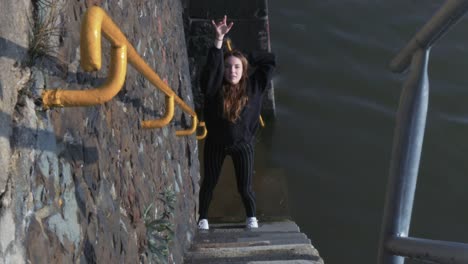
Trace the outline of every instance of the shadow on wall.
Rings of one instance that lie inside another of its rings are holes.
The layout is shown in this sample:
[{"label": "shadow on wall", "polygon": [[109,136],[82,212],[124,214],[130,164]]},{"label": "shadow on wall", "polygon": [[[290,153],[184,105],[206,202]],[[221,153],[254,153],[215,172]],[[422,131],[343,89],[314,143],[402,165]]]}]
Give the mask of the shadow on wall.
[{"label": "shadow on wall", "polygon": [[[85,161],[88,163],[95,163],[98,159],[98,152],[96,147],[91,147],[85,146],[79,142],[76,142],[67,138],[58,138],[52,131],[44,130],[22,126],[13,126],[11,139],[10,137],[12,118],[9,114],[0,111],[0,120],[2,121],[0,129],[0,137],[4,137],[11,142],[12,148],[23,148],[54,152],[58,155],[70,162]],[[78,82],[92,81],[93,83],[102,82],[105,78],[99,78],[80,72],[66,72],[62,62],[57,58],[48,55],[38,66],[39,69],[46,69],[55,72],[62,72],[67,74],[67,83],[72,75],[77,77],[73,78]],[[19,45],[7,39],[0,37],[0,57],[5,57],[16,61],[16,65],[21,65],[24,61],[24,55],[28,53],[28,48]],[[3,89],[9,88],[3,86],[0,79],[0,99],[3,99]]]},{"label": "shadow on wall", "polygon": [[0,100],[3,100],[4,99],[3,92],[3,88],[4,90],[2,82],[0,79]]},{"label": "shadow on wall", "polygon": [[[123,88],[122,91],[114,98],[123,103],[135,109],[140,113],[142,117],[144,116],[143,120],[152,120],[162,118],[166,112],[165,103],[164,99],[158,103],[156,107],[157,109],[153,109],[143,106],[145,105],[144,101],[140,98],[132,97],[126,95],[120,96],[125,92]],[[173,118],[169,124],[175,125],[173,126],[186,128],[191,126],[191,117],[185,112],[180,110],[181,114],[179,118],[175,113]],[[162,99],[164,94],[161,91]],[[178,109],[177,105],[174,109]],[[149,96],[142,96],[146,98]]]},{"label": "shadow on wall", "polygon": [[[105,82],[106,78],[97,78],[94,73],[86,73],[82,71],[72,72],[64,70],[66,67],[60,59],[50,56],[46,56],[40,64],[36,65],[39,69],[46,70],[53,72],[61,72],[68,83],[88,84],[92,86],[99,86]],[[161,91],[161,103],[158,103],[157,109],[153,109],[144,106],[144,101],[140,98],[132,97],[132,90],[128,90],[125,83],[120,92],[114,98],[123,103],[129,104],[139,112],[148,117],[145,119],[155,119],[163,117],[165,112],[164,101],[164,95]],[[0,57],[6,57],[17,61],[17,64],[21,64],[22,56],[19,54],[26,54],[28,49],[8,40],[4,38],[0,37]],[[182,116],[182,121],[172,121],[176,125],[181,125],[190,126],[189,122],[190,118],[186,118],[184,114]],[[141,86],[147,87],[146,80],[144,77],[140,76],[138,79],[138,85]],[[3,99],[3,86],[0,79],[0,99]],[[179,84],[179,95],[181,88]],[[72,89],[72,87],[67,87],[67,89]],[[4,132],[2,136],[6,136]]]},{"label": "shadow on wall", "polygon": [[[164,94],[165,93],[161,92],[161,96],[159,99],[152,97],[152,99],[158,101],[155,107],[157,109],[152,109],[146,106],[145,100],[150,97],[150,94],[143,95],[142,98],[146,99],[142,99],[139,97],[134,97],[125,87],[113,98],[123,103],[128,107],[135,109],[142,117],[145,117],[144,120],[150,120],[162,118],[166,112]],[[175,116],[170,122],[175,122]],[[175,108],[177,109],[177,105]],[[154,101],[153,104],[154,106]]]},{"label": "shadow on wall", "polygon": [[[17,148],[32,149],[42,151],[48,151],[56,153],[57,155],[71,163],[76,162],[86,162],[86,164],[92,164],[97,162],[99,155],[97,148],[93,146],[86,146],[69,138],[64,137],[64,138],[57,137],[52,131],[38,129],[22,126],[17,126],[13,127],[12,139],[9,137],[7,126],[3,125],[0,129],[0,137],[4,137],[11,142],[12,148]],[[0,111],[0,119],[3,124],[11,124],[12,120],[11,116],[5,113]]]},{"label": "shadow on wall", "polygon": [[2,37],[0,37],[0,57],[7,57],[18,61],[22,59],[23,55],[27,53],[28,49],[27,47],[24,47],[17,44],[9,40]]},{"label": "shadow on wall", "polygon": [[[100,78],[96,76],[96,72],[88,73],[83,71],[78,67],[77,72],[67,71],[69,66],[63,61],[55,56],[45,55],[36,59],[32,64],[40,70],[47,70],[50,72],[61,73],[61,75],[66,81],[68,83],[89,84],[94,86],[103,84],[107,78]],[[16,61],[15,65],[23,65],[28,66],[27,60],[29,56],[24,57],[29,51],[28,47],[21,46],[7,39],[0,37],[0,57],[6,57]],[[3,93],[1,88],[0,93],[0,98],[3,99]]]}]

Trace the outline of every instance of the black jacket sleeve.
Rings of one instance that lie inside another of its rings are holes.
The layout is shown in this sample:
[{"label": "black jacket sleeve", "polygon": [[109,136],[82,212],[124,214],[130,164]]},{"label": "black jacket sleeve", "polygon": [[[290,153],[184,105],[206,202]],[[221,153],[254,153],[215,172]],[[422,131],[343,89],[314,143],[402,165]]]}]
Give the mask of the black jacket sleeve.
[{"label": "black jacket sleeve", "polygon": [[274,54],[269,52],[261,51],[256,51],[250,53],[248,57],[249,63],[256,68],[254,72],[251,77],[254,81],[256,83],[255,87],[261,90],[262,93],[265,90],[273,75],[274,70],[276,66],[276,59]]},{"label": "black jacket sleeve", "polygon": [[223,77],[224,73],[224,64],[223,53],[222,49],[218,49],[215,47],[211,47],[208,53],[206,63],[202,71],[200,81],[201,89],[205,96],[206,97],[213,97],[216,93],[218,89],[222,86]]}]

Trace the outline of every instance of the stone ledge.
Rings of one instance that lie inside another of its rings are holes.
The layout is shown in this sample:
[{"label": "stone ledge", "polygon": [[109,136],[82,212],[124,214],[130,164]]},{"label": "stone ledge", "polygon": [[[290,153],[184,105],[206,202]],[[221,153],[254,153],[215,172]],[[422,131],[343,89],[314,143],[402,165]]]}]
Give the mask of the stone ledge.
[{"label": "stone ledge", "polygon": [[257,263],[255,262],[273,263],[270,261],[281,261],[279,263],[313,263],[318,264],[323,262],[318,252],[313,246],[308,238],[302,233],[300,233],[298,226],[292,221],[285,221],[281,222],[268,222],[260,223],[259,229],[245,229],[243,224],[235,223],[219,223],[210,225],[210,230],[198,232],[190,251],[185,255],[185,263]]}]

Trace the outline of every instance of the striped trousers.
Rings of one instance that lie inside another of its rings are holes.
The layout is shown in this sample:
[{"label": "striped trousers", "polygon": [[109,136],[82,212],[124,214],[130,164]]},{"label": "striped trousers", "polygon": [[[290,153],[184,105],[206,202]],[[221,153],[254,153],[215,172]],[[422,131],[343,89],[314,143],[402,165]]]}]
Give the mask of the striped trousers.
[{"label": "striped trousers", "polygon": [[228,155],[232,157],[236,178],[238,191],[242,199],[246,212],[247,217],[254,217],[256,209],[255,200],[255,194],[252,188],[252,181],[254,158],[254,148],[252,144],[244,143],[231,146],[227,146],[220,144],[214,144],[208,138],[205,142],[204,153],[204,176],[199,195],[199,219],[207,219],[208,209],[213,195],[213,191],[218,181],[224,159]]}]

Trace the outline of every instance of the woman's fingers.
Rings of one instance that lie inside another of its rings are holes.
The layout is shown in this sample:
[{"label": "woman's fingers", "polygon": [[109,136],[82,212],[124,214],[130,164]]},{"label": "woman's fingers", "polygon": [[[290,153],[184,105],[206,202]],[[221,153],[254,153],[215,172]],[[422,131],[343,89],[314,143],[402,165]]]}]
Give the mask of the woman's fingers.
[{"label": "woman's fingers", "polygon": [[217,23],[213,20],[212,21],[213,27],[214,25],[217,29],[218,28],[224,25],[223,21],[221,21]]},{"label": "woman's fingers", "polygon": [[233,22],[230,22],[228,26],[227,23],[227,16],[225,15],[222,20],[217,23],[213,20],[211,22],[212,24],[219,33],[224,33],[224,34],[228,32],[231,28],[233,26]]},{"label": "woman's fingers", "polygon": [[233,22],[229,22],[231,23],[228,25],[227,31],[228,31],[232,28],[233,24]]}]

